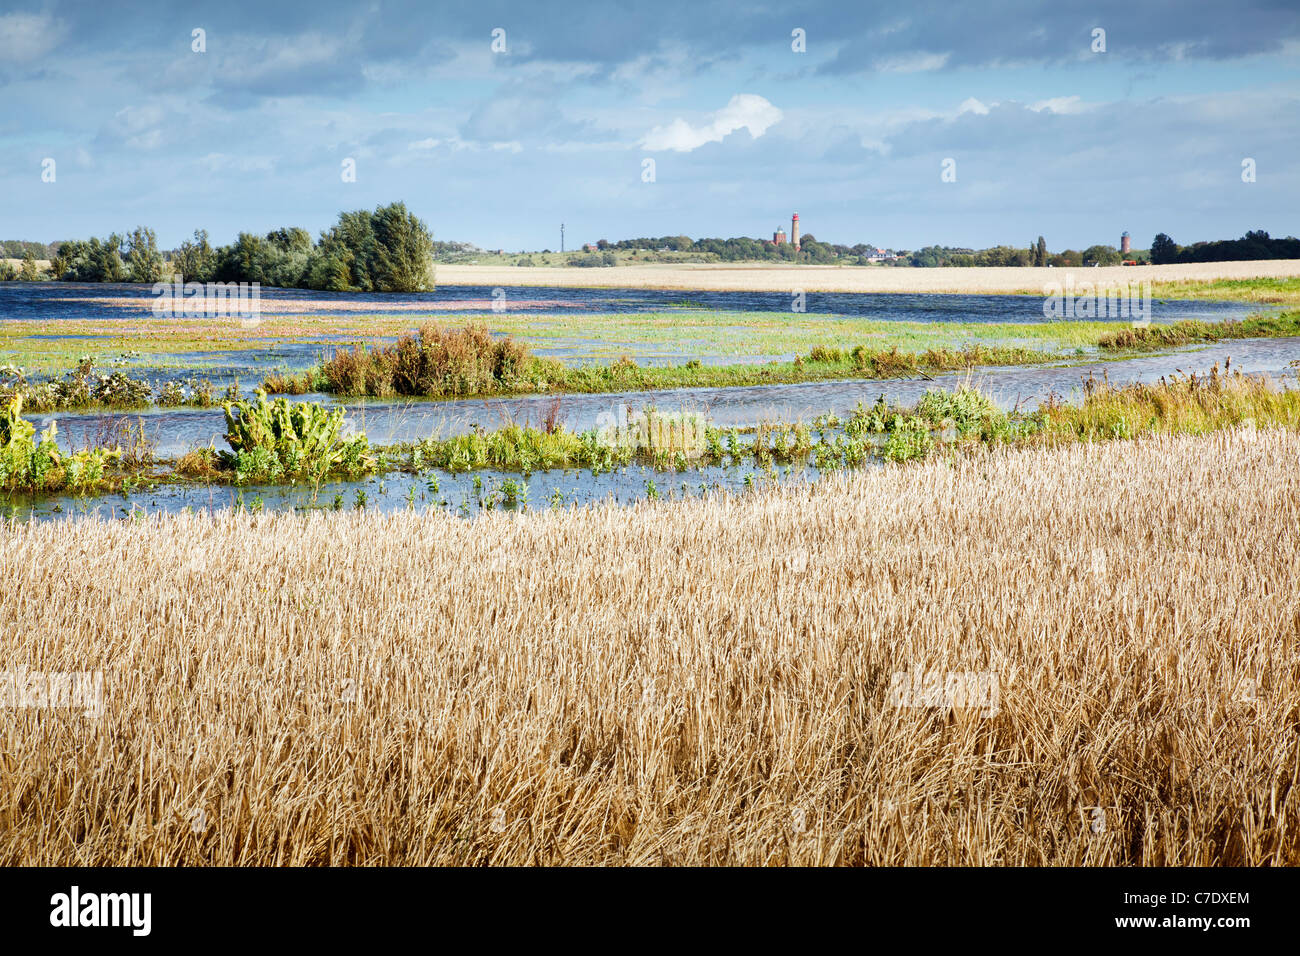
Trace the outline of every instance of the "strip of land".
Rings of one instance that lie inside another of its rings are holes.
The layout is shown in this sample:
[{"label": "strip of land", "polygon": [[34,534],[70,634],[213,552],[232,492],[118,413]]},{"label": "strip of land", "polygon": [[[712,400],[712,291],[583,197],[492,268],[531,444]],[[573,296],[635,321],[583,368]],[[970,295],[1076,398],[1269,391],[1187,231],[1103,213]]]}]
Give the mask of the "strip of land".
[{"label": "strip of land", "polygon": [[515,286],[672,289],[712,291],[828,292],[1007,293],[1042,295],[1045,286],[1055,283],[1107,282],[1200,283],[1221,280],[1300,278],[1300,260],[1257,260],[1213,263],[1183,263],[1141,267],[1055,268],[1018,267],[928,268],[873,266],[774,266],[758,263],[642,265],[605,268],[438,265],[437,278],[440,285]]},{"label": "strip of land", "polygon": [[[897,349],[906,353],[977,348],[999,351],[995,361],[1015,361],[1012,350],[1021,351],[1020,361],[1053,360],[1094,353],[1127,327],[1113,321],[1066,320],[1049,322],[925,322],[770,312],[691,310],[627,314],[593,313],[542,315],[508,311],[490,316],[446,315],[435,320],[448,328],[487,322],[493,333],[511,335],[536,353],[557,357],[567,365],[609,361],[631,354],[643,362],[656,359],[676,365],[703,356],[709,364],[783,360],[820,348],[850,351],[858,345],[877,353]],[[135,366],[212,373],[233,362],[248,362],[266,369],[298,372],[352,343],[393,340],[420,323],[417,315],[269,316],[254,325],[231,319],[69,319],[58,322],[59,336],[50,336],[51,325],[37,320],[0,321],[0,358],[32,375],[60,375],[89,354],[98,365]],[[1152,348],[1224,337],[1274,337],[1300,334],[1300,310],[1225,323],[1197,323],[1198,335],[1176,340],[1187,325],[1157,327],[1124,343],[1131,348]],[[282,344],[296,346],[297,361],[276,357]]]}]

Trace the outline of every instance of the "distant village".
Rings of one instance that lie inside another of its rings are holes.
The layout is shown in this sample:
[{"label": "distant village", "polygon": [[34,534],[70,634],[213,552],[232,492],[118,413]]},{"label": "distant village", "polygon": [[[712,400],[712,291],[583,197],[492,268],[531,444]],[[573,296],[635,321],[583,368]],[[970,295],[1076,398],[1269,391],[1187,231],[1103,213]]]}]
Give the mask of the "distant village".
[{"label": "distant village", "polygon": [[788,228],[779,224],[769,239],[745,237],[692,239],[683,235],[583,242],[576,250],[565,243],[561,232],[558,250],[510,253],[502,249],[484,250],[468,242],[434,242],[435,261],[474,264],[491,256],[509,265],[613,266],[652,263],[730,262],[931,267],[1078,267],[1293,258],[1300,258],[1300,240],[1271,238],[1266,231],[1252,231],[1237,239],[1201,241],[1182,247],[1164,233],[1157,234],[1148,249],[1135,246],[1128,230],[1121,233],[1117,245],[1095,244],[1081,250],[1067,249],[1051,252],[1043,235],[1024,247],[1000,245],[981,249],[933,245],[905,251],[861,242],[852,246],[822,242],[805,232],[798,213],[793,213]]}]

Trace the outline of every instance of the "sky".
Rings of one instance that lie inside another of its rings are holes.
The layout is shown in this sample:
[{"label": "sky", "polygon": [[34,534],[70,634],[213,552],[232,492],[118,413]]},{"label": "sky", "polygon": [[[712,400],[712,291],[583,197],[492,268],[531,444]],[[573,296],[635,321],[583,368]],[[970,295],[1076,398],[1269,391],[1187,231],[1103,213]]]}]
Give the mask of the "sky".
[{"label": "sky", "polygon": [[1278,236],[1300,234],[1300,2],[1195,2],[782,3],[657,0],[474,2],[80,2],[0,0],[0,238],[51,241],[151,226],[166,249],[203,227],[215,243],[284,226],[326,229],[340,212],[402,200],[441,238],[508,250],[558,248],[564,222],[567,248],[604,239],[668,235],[769,237],[798,211],[803,232],[824,241],[889,247],[1027,245],[1042,234],[1052,250],[1118,243],[1124,229],[1142,249],[1161,231],[1181,242],[1237,237],[1258,227]]}]

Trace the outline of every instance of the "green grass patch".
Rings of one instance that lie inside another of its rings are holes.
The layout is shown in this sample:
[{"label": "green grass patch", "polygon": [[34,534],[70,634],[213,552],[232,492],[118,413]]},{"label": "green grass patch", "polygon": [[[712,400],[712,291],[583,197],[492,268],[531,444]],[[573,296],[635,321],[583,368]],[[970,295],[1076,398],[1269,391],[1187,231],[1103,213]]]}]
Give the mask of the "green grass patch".
[{"label": "green grass patch", "polygon": [[[1201,280],[1164,280],[1150,281],[1152,299],[1163,300],[1189,300],[1254,303],[1264,305],[1300,305],[1300,277],[1280,278],[1215,279]],[[1139,267],[1131,270],[1131,282],[1145,282],[1145,270]],[[1025,295],[1043,295],[1042,287],[1018,289],[1014,294]]]},{"label": "green grass patch", "polygon": [[1106,350],[1148,350],[1197,343],[1208,343],[1231,339],[1270,337],[1300,336],[1300,310],[1274,315],[1258,315],[1242,320],[1229,320],[1217,323],[1210,323],[1198,320],[1185,320],[1168,325],[1121,329],[1103,336],[1097,343],[1100,348]]}]

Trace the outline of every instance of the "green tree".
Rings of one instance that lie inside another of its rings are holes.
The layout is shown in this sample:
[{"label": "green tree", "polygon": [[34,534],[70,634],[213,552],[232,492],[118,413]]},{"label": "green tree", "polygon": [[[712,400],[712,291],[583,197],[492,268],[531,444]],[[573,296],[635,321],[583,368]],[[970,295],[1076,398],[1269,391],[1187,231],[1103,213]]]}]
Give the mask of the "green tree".
[{"label": "green tree", "polygon": [[69,266],[69,260],[64,251],[68,243],[62,243],[52,244],[51,249],[50,264],[50,274],[51,278],[57,280],[62,279]]},{"label": "green tree", "polygon": [[40,277],[40,273],[38,265],[38,261],[32,251],[28,249],[23,257],[20,273],[20,281],[31,282],[39,281]]},{"label": "green tree", "polygon": [[163,259],[157,247],[155,232],[147,227],[137,226],[129,238],[127,260],[132,282],[153,283],[158,282],[162,275]]},{"label": "green tree", "polygon": [[105,240],[101,241],[94,238],[90,240],[91,254],[94,264],[93,268],[100,278],[96,281],[119,283],[126,281],[126,270],[121,253],[124,241],[120,234],[113,233]]},{"label": "green tree", "polygon": [[374,237],[374,259],[371,269],[371,282],[377,292],[422,292],[433,288],[432,237],[424,223],[406,209],[404,203],[398,202],[376,209],[372,219],[372,233]]},{"label": "green tree", "polygon": [[1084,264],[1096,263],[1103,266],[1120,264],[1121,258],[1119,251],[1111,246],[1098,244],[1087,248],[1082,253]]},{"label": "green tree", "polygon": [[193,241],[187,240],[183,241],[172,258],[173,271],[187,281],[207,282],[212,279],[215,262],[215,253],[210,245],[206,230],[194,230]]},{"label": "green tree", "polygon": [[1177,261],[1179,249],[1171,237],[1162,232],[1156,235],[1152,242],[1150,255],[1152,264],[1159,264],[1172,263]]},{"label": "green tree", "polygon": [[232,245],[222,247],[218,250],[214,278],[220,282],[257,282],[271,285],[265,273],[267,255],[264,248],[265,240],[260,236],[250,233],[240,232]]}]

